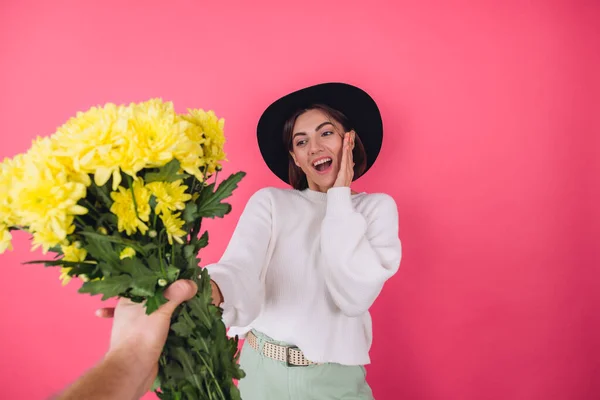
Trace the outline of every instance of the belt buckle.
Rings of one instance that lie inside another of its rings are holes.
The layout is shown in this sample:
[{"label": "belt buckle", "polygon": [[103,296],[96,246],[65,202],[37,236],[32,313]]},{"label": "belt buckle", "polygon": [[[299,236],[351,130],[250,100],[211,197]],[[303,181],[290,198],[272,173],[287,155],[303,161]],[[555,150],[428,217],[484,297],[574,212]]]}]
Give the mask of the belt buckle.
[{"label": "belt buckle", "polygon": [[296,346],[286,346],[286,366],[289,367],[300,367],[303,365],[296,365],[291,363],[290,360],[291,357],[290,352],[293,349],[300,349]]}]

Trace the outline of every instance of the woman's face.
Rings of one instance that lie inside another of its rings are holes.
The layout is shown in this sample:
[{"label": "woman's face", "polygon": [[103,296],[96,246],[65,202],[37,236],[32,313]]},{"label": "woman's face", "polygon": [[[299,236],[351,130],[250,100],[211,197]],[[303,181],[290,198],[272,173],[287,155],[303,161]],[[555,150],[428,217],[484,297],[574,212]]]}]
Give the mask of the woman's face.
[{"label": "woman's face", "polygon": [[325,192],[334,185],[340,166],[343,144],[343,126],[320,110],[310,110],[297,117],[292,134],[292,149],[291,154],[296,164],[306,175],[309,189],[317,191]]}]

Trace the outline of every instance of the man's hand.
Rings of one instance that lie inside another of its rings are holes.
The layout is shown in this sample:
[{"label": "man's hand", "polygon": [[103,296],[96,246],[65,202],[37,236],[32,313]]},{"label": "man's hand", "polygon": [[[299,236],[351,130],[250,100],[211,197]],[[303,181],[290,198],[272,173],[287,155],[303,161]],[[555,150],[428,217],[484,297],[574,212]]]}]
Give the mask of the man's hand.
[{"label": "man's hand", "polygon": [[355,132],[353,131],[345,133],[343,144],[342,155],[339,172],[333,187],[350,187],[353,179],[354,173],[353,151],[354,147],[355,136]]},{"label": "man's hand", "polygon": [[110,318],[114,316],[114,320],[111,334],[110,347],[105,359],[116,363],[122,360],[127,369],[126,373],[130,375],[132,386],[135,382],[141,395],[150,389],[158,370],[158,361],[167,337],[170,326],[171,317],[176,307],[185,301],[190,299],[197,293],[197,287],[194,282],[186,280],[180,280],[173,283],[165,292],[165,296],[169,301],[150,315],[146,315],[144,306],[126,299],[120,299],[116,308],[104,308],[97,311],[97,316]]}]

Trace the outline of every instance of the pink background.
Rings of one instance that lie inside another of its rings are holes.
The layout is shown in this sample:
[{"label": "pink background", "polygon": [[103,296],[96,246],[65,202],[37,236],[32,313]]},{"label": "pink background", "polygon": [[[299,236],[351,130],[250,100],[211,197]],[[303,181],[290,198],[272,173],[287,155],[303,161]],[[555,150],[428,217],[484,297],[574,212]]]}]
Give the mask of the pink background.
[{"label": "pink background", "polygon": [[[600,119],[600,4],[596,1],[427,1],[287,2],[275,1],[126,1],[2,1],[0,7],[0,119],[2,123],[0,157],[27,150],[32,137],[50,134],[71,115],[98,103],[139,101],[158,96],[174,101],[179,112],[189,107],[211,108],[226,119],[228,173],[243,169],[249,174],[233,198],[234,210],[227,218],[208,225],[213,242],[202,254],[204,263],[215,261],[223,251],[247,198],[258,188],[280,184],[263,165],[255,141],[255,125],[263,109],[277,97],[297,88],[325,81],[343,81],[359,85],[371,93],[381,106],[385,128],[384,151],[373,170],[356,184],[358,190],[383,191],[393,195],[398,204],[405,255],[399,272],[387,285],[373,308],[375,343],[367,376],[377,399],[591,399],[600,397],[600,260],[597,242],[600,233],[599,146]],[[76,293],[78,283],[61,288],[57,270],[19,264],[39,255],[29,253],[27,239],[20,235],[14,252],[1,256],[0,397],[8,399],[42,399],[60,390],[100,358],[106,348],[111,323],[93,317],[100,300]]]}]

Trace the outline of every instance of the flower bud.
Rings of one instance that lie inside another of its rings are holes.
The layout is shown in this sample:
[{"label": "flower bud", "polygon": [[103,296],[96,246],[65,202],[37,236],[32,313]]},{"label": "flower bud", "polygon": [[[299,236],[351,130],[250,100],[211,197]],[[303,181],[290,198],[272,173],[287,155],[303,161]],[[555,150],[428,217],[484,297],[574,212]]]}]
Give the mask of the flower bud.
[{"label": "flower bud", "polygon": [[148,233],[148,234],[150,238],[154,238],[158,235],[157,234],[156,230],[150,230]]},{"label": "flower bud", "polygon": [[126,248],[122,250],[119,257],[122,260],[126,258],[131,258],[135,256],[136,255],[136,251],[132,248],[130,247],[126,247]]},{"label": "flower bud", "polygon": [[97,229],[98,233],[99,233],[103,235],[107,235],[108,233],[107,229],[103,227],[100,227]]},{"label": "flower bud", "polygon": [[166,279],[165,279],[162,278],[158,280],[158,285],[162,287],[166,286],[168,283]]}]

